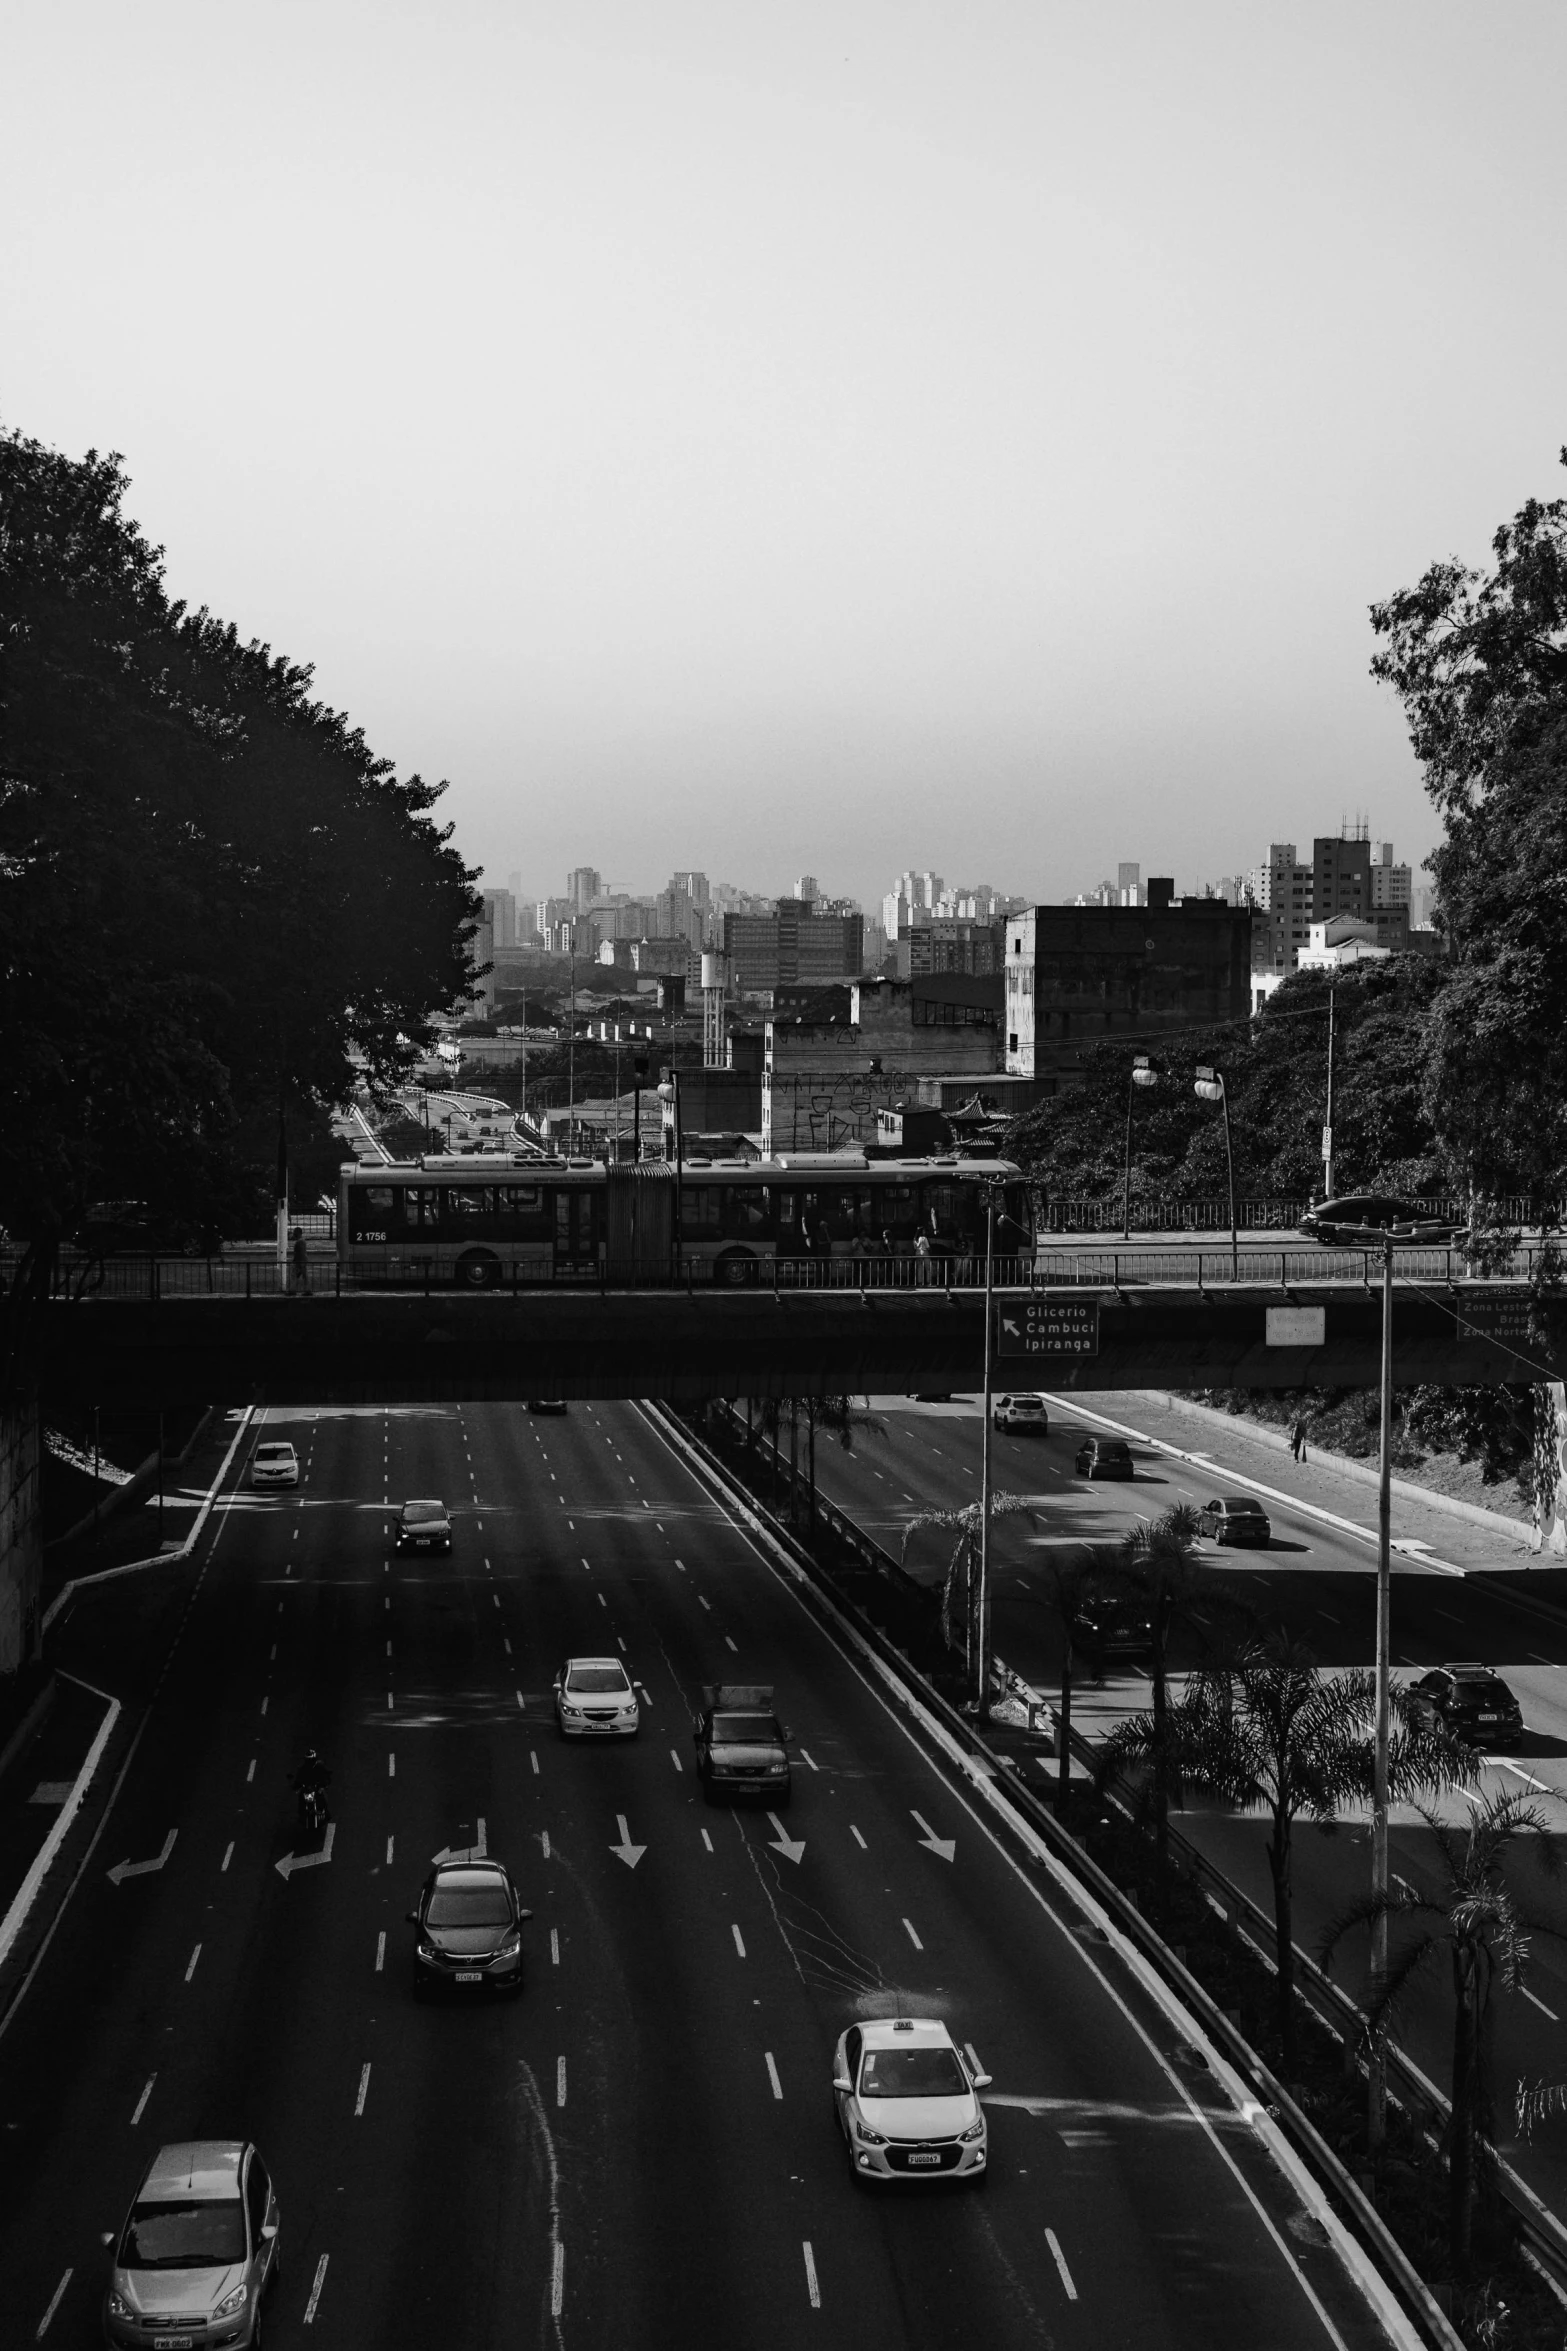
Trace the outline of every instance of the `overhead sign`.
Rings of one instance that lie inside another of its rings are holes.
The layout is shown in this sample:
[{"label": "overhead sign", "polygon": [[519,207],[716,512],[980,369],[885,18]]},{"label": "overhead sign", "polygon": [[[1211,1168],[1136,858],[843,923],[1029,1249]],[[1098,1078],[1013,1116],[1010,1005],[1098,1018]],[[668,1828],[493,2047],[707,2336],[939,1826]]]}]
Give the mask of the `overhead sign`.
[{"label": "overhead sign", "polygon": [[1268,1347],[1319,1348],[1325,1345],[1325,1307],[1271,1306],[1266,1309],[1266,1343]]},{"label": "overhead sign", "polygon": [[998,1302],[999,1335],[996,1353],[1004,1357],[1095,1356],[1099,1353],[1099,1299],[1056,1295]]}]

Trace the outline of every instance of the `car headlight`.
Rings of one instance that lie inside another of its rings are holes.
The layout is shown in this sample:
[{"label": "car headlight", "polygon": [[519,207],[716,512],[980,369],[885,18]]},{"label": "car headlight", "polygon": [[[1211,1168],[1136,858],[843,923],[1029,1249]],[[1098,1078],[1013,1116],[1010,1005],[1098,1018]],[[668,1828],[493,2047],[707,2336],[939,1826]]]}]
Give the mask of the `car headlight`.
[{"label": "car headlight", "polygon": [[111,2289],[106,2296],[106,2307],[109,2315],[116,2318],[133,2319],[136,2315],[127,2302],[117,2291]]},{"label": "car headlight", "polygon": [[249,2289],[247,2284],[243,2282],[213,2307],[212,2315],[214,2319],[230,2316],[244,2308],[248,2297]]},{"label": "car headlight", "polygon": [[436,1948],[431,1941],[421,1936],[417,1946],[417,1956],[422,1959],[434,1961],[439,1955]]},{"label": "car headlight", "polygon": [[862,2144],[879,2146],[887,2143],[886,2135],[871,2128],[865,2123],[862,2117],[857,2114],[854,2119],[854,2130],[856,2136]]},{"label": "car headlight", "polygon": [[985,2137],[986,2126],[984,2120],[981,2118],[958,2134],[960,2143],[971,2144]]},{"label": "car headlight", "polygon": [[580,1719],[583,1709],[561,1701],[561,1711],[564,1716],[569,1716],[575,1719]]},{"label": "car headlight", "polygon": [[514,1933],[497,1949],[494,1955],[495,1960],[502,1961],[513,1959],[520,1955],[520,1934]]}]

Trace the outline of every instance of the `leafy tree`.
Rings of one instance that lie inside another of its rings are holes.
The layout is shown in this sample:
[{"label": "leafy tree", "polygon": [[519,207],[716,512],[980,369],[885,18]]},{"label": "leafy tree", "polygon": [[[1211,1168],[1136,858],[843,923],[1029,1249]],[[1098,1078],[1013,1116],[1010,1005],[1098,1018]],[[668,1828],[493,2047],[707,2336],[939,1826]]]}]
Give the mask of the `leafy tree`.
[{"label": "leafy tree", "polygon": [[[900,1553],[905,1560],[914,1534],[929,1527],[957,1533],[943,1586],[941,1617],[943,1637],[949,1649],[971,1657],[974,1650],[983,1516],[979,1501],[954,1508],[932,1508],[916,1513],[904,1526]],[[989,1515],[991,1519],[1021,1513],[1034,1517],[1034,1506],[1021,1497],[992,1488]],[[977,1693],[982,1713],[988,1706],[988,1689]]]},{"label": "leafy tree", "polygon": [[1102,1595],[1114,1578],[1097,1552],[1087,1547],[1080,1551],[1056,1551],[1046,1556],[1041,1572],[1045,1600],[1058,1619],[1063,1648],[1059,1718],[1060,1732],[1057,1810],[1063,1814],[1069,1801],[1072,1703],[1078,1654],[1086,1645],[1094,1600]]},{"label": "leafy tree", "polygon": [[859,1405],[848,1395],[808,1396],[795,1400],[794,1409],[797,1414],[803,1410],[807,1434],[807,1479],[808,1493],[807,1544],[814,1548],[817,1510],[816,1445],[818,1428],[826,1432],[844,1453],[852,1453],[856,1433],[879,1436],[886,1435],[886,1422],[870,1411],[868,1396]]},{"label": "leafy tree", "polygon": [[[1168,1650],[1172,1632],[1179,1623],[1204,1631],[1202,1613],[1220,1610],[1233,1617],[1235,1604],[1227,1585],[1212,1573],[1198,1553],[1199,1514],[1193,1506],[1181,1503],[1152,1521],[1142,1520],[1128,1532],[1110,1561],[1117,1580],[1144,1599],[1149,1614],[1152,1704],[1145,1750],[1149,1768],[1146,1786],[1161,1866],[1168,1857],[1168,1803],[1179,1784],[1168,1726]],[[1115,1768],[1107,1754],[1101,1777]]]},{"label": "leafy tree", "polygon": [[193,1216],[223,1212],[270,1171],[284,1122],[306,1126],[352,1091],[360,1063],[374,1082],[393,1078],[431,1034],[430,1015],[468,994],[467,946],[477,905],[470,874],[429,813],[441,788],[397,778],[345,718],[310,697],[311,672],[166,595],[160,554],[125,515],[126,478],[117,456],[69,459],[15,433],[0,438],[0,1016],[10,1047],[0,1078],[0,1221],[41,1266],[91,1200],[134,1197]]},{"label": "leafy tree", "polygon": [[1367,2029],[1374,2036],[1394,2020],[1412,1982],[1445,1957],[1454,2003],[1448,2144],[1450,2256],[1456,2278],[1468,2277],[1475,2192],[1482,2187],[1494,2138],[1489,2059],[1489,2010],[1495,1982],[1516,1991],[1525,1980],[1531,1934],[1561,1932],[1553,1923],[1533,1916],[1515,1903],[1503,1870],[1513,1848],[1522,1848],[1546,1877],[1559,1875],[1560,1860],[1546,1815],[1532,1799],[1497,1792],[1474,1802],[1469,1820],[1456,1832],[1426,1805],[1417,1806],[1435,1841],[1446,1879],[1438,1895],[1429,1898],[1407,1887],[1364,1899],[1341,1914],[1322,1941],[1325,1961],[1348,1931],[1383,1918],[1408,1921],[1418,1931],[1391,1957],[1385,1980],[1372,1986]]},{"label": "leafy tree", "polygon": [[[1242,1643],[1232,1661],[1205,1667],[1170,1713],[1162,1742],[1149,1713],[1120,1725],[1106,1745],[1115,1768],[1167,1765],[1172,1777],[1238,1808],[1264,1807],[1271,1823],[1266,1849],[1275,1900],[1277,2024],[1287,2073],[1295,2072],[1298,2052],[1292,1912],[1293,1833],[1301,1817],[1332,1825],[1348,1803],[1370,1800],[1373,1788],[1376,1685],[1369,1671],[1324,1677],[1312,1652],[1282,1628]],[[1389,1786],[1397,1796],[1467,1777],[1468,1753],[1441,1736],[1412,1731],[1400,1723],[1389,1742]]]},{"label": "leafy tree", "polygon": [[1529,501],[1493,537],[1494,567],[1483,574],[1452,558],[1431,566],[1416,585],[1372,606],[1372,626],[1382,641],[1371,667],[1400,697],[1430,797],[1444,820],[1445,838],[1431,861],[1451,961],[1433,1005],[1425,1090],[1426,1106],[1454,1174],[1492,1193],[1532,1188],[1548,1198],[1559,1193],[1567,1152],[1567,500]]}]

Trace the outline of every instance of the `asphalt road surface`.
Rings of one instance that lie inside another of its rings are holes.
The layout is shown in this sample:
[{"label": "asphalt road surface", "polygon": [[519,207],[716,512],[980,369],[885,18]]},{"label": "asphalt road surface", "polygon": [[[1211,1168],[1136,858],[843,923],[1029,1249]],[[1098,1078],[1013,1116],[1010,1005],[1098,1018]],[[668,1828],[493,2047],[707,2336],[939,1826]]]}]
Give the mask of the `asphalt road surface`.
[{"label": "asphalt road surface", "polygon": [[[1178,2070],[1171,2027],[1080,1929],[1050,1880],[991,1831],[634,1405],[534,1418],[512,1408],[272,1414],[261,1433],[293,1436],[305,1466],[298,1494],[237,1497],[208,1521],[204,1577],[96,1853],[33,1986],[0,2041],[0,2299],[7,2341],[95,2342],[108,2247],[150,2153],[172,2139],[249,2134],[262,2146],[282,2199],[282,2278],[266,2316],[271,2344],[448,2345],[911,2346],[1365,2346],[1383,2339],[1256,2141],[1206,2078]],[[903,2009],[940,2014],[990,2071],[991,2176],[982,2191],[866,2194],[849,2174],[829,2096],[831,2048],[848,2020]],[[532,1910],[523,1997],[487,2009],[413,2005],[406,1912],[434,1855],[480,1844],[509,1863]],[[772,1681],[798,1750],[793,1806],[778,1820],[705,1807],[691,1769],[688,1707],[699,1682],[726,1675]],[[610,1747],[558,1742],[548,1688],[564,1653],[623,1653],[650,1701],[639,1739]],[[286,1776],[309,1743],[334,1766],[331,1855],[300,1848]],[[456,1507],[452,1557],[402,1561],[389,1551],[394,1505],[430,1493]]]},{"label": "asphalt road surface", "polygon": [[[1049,1559],[1089,1544],[1111,1544],[1138,1519],[1224,1491],[1225,1482],[1136,1443],[1134,1483],[1088,1482],[1075,1474],[1073,1455],[1100,1413],[1138,1427],[1140,1399],[1105,1396],[1052,1403],[1048,1435],[995,1432],[991,1470],[997,1487],[1029,1498],[1036,1515],[998,1519],[993,1526],[994,1639],[997,1653],[1047,1695],[1059,1690],[1063,1646],[1050,1594]],[[1560,1851],[1567,1836],[1567,1626],[1510,1605],[1484,1570],[1522,1565],[1509,1537],[1454,1528],[1468,1572],[1395,1556],[1392,1612],[1394,1677],[1405,1681],[1448,1659],[1481,1660],[1500,1671],[1519,1696],[1527,1732],[1518,1752],[1489,1759],[1477,1775],[1477,1789],[1508,1789],[1535,1802]],[[1273,1538],[1265,1552],[1199,1546],[1213,1569],[1311,1643],[1326,1668],[1372,1664],[1375,1639],[1375,1490],[1346,1486],[1337,1509],[1367,1532],[1357,1535],[1290,1504],[1266,1500]],[[972,1399],[939,1404],[876,1399],[882,1434],[856,1435],[852,1454],[818,1441],[818,1485],[897,1555],[908,1520],[921,1508],[961,1507],[979,1492],[980,1418]],[[1493,2013],[1499,2144],[1537,2191],[1567,2221],[1567,2121],[1549,2123],[1521,2144],[1508,2128],[1517,2083],[1567,2080],[1567,1889],[1522,1857],[1509,1874],[1518,1900],[1552,1929],[1535,1935],[1525,1989],[1496,1992]],[[1296,1940],[1313,1951],[1330,1922],[1370,1887],[1367,1831],[1356,1821],[1330,1837],[1305,1825],[1295,1841]],[[1263,1823],[1196,1803],[1176,1817],[1182,1830],[1272,1915]],[[1451,2051],[1451,2012],[1444,1965],[1412,1991],[1399,2036],[1434,2081],[1445,2087]],[[1090,1739],[1150,1701],[1145,1665],[1112,1659],[1102,1685],[1079,1679],[1073,1693],[1073,1727]],[[1395,1808],[1389,1847],[1394,1877],[1424,1895],[1439,1892],[1444,1877],[1429,1829],[1410,1808]],[[907,1563],[925,1581],[939,1577],[953,1537],[931,1528],[911,1538]],[[1335,1965],[1340,1981],[1365,1989],[1364,1936],[1345,1939]],[[1187,1427],[1173,1434],[1222,1463],[1225,1432]],[[1394,1499],[1394,1542],[1416,1522],[1425,1535],[1432,1519]],[[1271,1456],[1266,1482],[1287,1490],[1292,1469],[1286,1455]],[[1456,1827],[1466,1819],[1465,1797],[1453,1794],[1434,1808]],[[1195,1657],[1196,1642],[1177,1638],[1174,1662]],[[1041,1761],[1034,1784],[1056,1768]]]}]

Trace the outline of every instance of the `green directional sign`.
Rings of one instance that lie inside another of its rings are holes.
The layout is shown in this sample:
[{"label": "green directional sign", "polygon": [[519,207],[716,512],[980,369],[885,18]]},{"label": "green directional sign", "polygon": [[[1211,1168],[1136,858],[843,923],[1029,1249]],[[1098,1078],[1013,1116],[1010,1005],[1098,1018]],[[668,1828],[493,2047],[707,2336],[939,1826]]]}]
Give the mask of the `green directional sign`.
[{"label": "green directional sign", "polygon": [[998,1331],[997,1354],[1002,1357],[1090,1357],[1099,1354],[1099,1299],[1074,1295],[1053,1295],[996,1301]]}]

